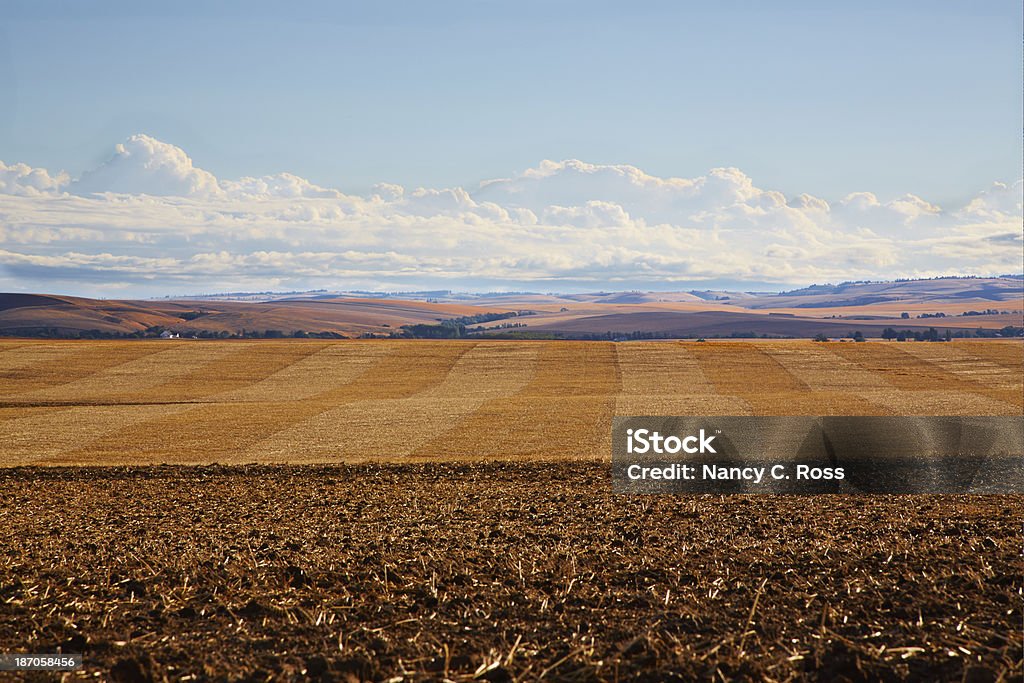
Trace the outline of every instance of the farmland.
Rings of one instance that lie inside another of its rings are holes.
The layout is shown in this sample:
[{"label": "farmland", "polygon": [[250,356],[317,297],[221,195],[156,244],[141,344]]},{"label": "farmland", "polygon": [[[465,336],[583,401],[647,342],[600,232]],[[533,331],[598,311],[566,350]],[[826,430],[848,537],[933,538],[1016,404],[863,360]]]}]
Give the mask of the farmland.
[{"label": "farmland", "polygon": [[0,439],[3,465],[27,465],[392,462],[415,462],[458,459],[607,459],[613,415],[784,415],[1011,415],[1021,413],[1024,345],[1011,341],[970,341],[947,343],[818,343],[794,341],[644,343],[348,340],[217,341],[0,341]]},{"label": "farmland", "polygon": [[335,340],[225,340],[51,341],[7,339],[0,349],[0,651],[85,652],[85,675],[125,681],[210,679],[425,680],[662,680],[671,671],[681,680],[1016,680],[1022,675],[1020,520],[1024,512],[1020,496],[736,496],[614,497],[608,478],[611,418],[616,415],[1019,415],[1024,408],[1024,344],[1013,341],[818,343],[800,341],[558,342]]}]

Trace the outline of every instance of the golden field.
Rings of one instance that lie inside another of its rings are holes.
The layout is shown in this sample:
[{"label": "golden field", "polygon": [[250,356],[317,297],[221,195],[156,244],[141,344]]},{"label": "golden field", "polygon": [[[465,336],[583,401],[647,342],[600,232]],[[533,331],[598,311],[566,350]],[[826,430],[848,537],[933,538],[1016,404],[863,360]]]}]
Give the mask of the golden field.
[{"label": "golden field", "polygon": [[741,415],[745,414],[870,415],[1013,415],[1024,411],[1024,345],[1014,340],[961,341],[949,343],[817,343],[802,341],[682,342],[568,342],[356,340],[150,341],[54,341],[4,340],[0,348],[0,465],[152,464],[157,463],[318,463],[370,461],[421,462],[430,460],[608,458],[611,422],[613,415]]}]

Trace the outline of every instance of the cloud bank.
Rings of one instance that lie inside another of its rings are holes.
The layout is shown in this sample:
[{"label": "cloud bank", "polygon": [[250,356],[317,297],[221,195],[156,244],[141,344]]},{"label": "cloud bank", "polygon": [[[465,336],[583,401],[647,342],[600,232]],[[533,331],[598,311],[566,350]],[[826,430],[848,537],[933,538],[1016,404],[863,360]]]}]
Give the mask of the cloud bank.
[{"label": "cloud bank", "polygon": [[884,201],[869,192],[853,192],[834,201],[760,188],[738,168],[716,168],[697,178],[660,178],[631,166],[546,161],[509,178],[485,181],[476,188],[410,188],[380,183],[365,197],[321,187],[290,173],[225,181],[194,165],[184,150],[142,134],[118,144],[110,160],[72,180],[66,173],[0,162],[0,286],[7,289],[114,295],[145,293],[324,288],[406,289],[410,287],[492,289],[512,287],[537,290],[627,288],[669,289],[682,284],[729,282],[789,285],[855,279],[1008,273],[1022,270],[1022,182],[995,183],[959,207],[942,207],[911,194]]}]

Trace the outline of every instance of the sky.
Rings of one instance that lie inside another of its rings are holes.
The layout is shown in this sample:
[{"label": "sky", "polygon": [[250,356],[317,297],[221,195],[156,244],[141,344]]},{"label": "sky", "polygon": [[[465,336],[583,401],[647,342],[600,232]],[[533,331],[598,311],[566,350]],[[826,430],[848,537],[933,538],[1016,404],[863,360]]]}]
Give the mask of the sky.
[{"label": "sky", "polygon": [[782,287],[828,280],[1021,271],[1022,45],[1020,2],[899,2],[497,2],[176,3],[159,8],[116,2],[7,1],[0,36],[0,288],[123,297],[245,288],[438,288],[562,290],[718,285]]}]

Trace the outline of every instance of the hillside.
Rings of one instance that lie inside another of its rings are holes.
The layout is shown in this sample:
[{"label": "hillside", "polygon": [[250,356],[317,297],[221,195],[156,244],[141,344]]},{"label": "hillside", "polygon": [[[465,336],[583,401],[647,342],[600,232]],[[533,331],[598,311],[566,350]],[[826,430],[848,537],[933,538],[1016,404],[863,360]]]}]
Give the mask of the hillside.
[{"label": "hillside", "polygon": [[[0,336],[100,336],[153,335],[164,329],[186,336],[305,335],[323,335],[340,337],[387,336],[408,325],[435,326],[446,320],[458,320],[475,333],[534,335],[578,337],[640,333],[655,337],[724,337],[749,334],[787,337],[844,336],[859,329],[865,336],[880,336],[885,328],[907,330],[948,329],[955,335],[995,334],[999,329],[1024,327],[1024,281],[1014,278],[947,278],[898,282],[821,285],[775,294],[716,291],[694,292],[604,292],[584,294],[501,294],[475,295],[432,292],[430,298],[407,299],[385,296],[329,294],[247,300],[235,294],[229,299],[98,300],[67,296],[17,293],[0,294]],[[480,323],[468,318],[495,313],[501,318]],[[508,317],[526,310],[532,315]]]}]

